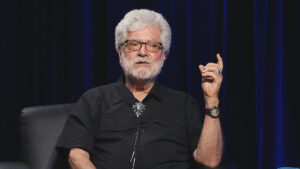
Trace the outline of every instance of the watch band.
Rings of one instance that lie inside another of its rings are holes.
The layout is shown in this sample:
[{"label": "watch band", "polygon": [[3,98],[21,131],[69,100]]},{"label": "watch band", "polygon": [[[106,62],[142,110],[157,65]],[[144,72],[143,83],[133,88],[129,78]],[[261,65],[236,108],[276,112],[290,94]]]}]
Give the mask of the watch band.
[{"label": "watch band", "polygon": [[205,114],[213,118],[219,118],[221,111],[220,107],[214,106],[213,107],[205,109]]}]

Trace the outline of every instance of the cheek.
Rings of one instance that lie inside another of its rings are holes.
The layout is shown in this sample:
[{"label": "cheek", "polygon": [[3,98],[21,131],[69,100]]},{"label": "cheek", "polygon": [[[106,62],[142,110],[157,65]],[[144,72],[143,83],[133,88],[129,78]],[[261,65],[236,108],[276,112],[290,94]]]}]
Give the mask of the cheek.
[{"label": "cheek", "polygon": [[162,60],[160,55],[159,55],[151,59],[155,62],[158,63],[160,63]]},{"label": "cheek", "polygon": [[137,57],[136,54],[132,53],[128,54],[130,53],[124,53],[125,60],[126,59],[130,61],[135,60],[133,59]]}]

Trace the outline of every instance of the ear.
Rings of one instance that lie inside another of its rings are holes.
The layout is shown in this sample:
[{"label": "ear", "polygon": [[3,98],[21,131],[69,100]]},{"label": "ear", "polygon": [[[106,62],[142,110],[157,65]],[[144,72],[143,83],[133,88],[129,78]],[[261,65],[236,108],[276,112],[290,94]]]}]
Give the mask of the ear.
[{"label": "ear", "polygon": [[121,50],[119,46],[117,49],[117,51],[120,58],[121,55]]},{"label": "ear", "polygon": [[162,60],[164,64],[166,58],[166,54],[165,51],[162,55]]},{"label": "ear", "polygon": [[122,51],[120,47],[119,46],[117,50],[119,57],[119,62],[121,62],[121,57]]}]

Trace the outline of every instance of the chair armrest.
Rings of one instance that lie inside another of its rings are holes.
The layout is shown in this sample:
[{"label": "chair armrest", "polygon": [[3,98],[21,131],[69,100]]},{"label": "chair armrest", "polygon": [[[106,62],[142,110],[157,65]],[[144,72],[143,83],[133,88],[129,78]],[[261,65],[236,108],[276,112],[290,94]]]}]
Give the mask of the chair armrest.
[{"label": "chair armrest", "polygon": [[30,169],[28,165],[26,163],[19,161],[12,161],[10,162],[0,162],[0,169]]}]

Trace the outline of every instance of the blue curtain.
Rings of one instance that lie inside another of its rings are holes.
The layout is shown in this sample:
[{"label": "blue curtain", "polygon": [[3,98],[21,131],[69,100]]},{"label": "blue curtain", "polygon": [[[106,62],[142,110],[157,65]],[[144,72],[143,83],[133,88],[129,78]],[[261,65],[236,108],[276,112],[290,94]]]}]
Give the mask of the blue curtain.
[{"label": "blue curtain", "polygon": [[297,9],[299,2],[278,0],[271,1],[265,0],[262,1],[256,0],[254,9],[255,13],[255,24],[254,28],[255,44],[255,63],[256,95],[257,133],[258,169],[267,168],[273,168],[281,166],[295,165],[299,167],[300,158],[299,153],[299,123],[298,107],[299,83],[297,80],[297,73],[298,61],[297,50],[300,46],[298,39],[300,36],[299,32],[300,24],[299,19],[300,13]]},{"label": "blue curtain", "polygon": [[87,0],[0,0],[0,90],[1,96],[0,117],[0,160],[16,160],[18,156],[18,116],[21,109],[29,106],[62,103],[75,102],[83,92],[93,87],[116,81],[122,73],[114,46],[114,28],[127,11],[137,8],[148,8],[162,13],[170,24],[173,33],[171,50],[159,79],[161,83],[168,87],[186,92],[195,97],[203,105],[201,81],[198,65],[216,61],[215,55],[218,51],[222,55],[224,62],[224,79],[220,96],[223,113],[222,118],[225,145],[224,157],[238,168],[260,169],[273,168],[284,166],[295,166],[300,167],[300,131],[298,98],[300,94],[298,76],[300,37],[300,13],[298,9],[300,2],[295,0],[249,0],[241,1],[219,0],[201,1],[185,0],[109,0],[103,1]]}]

